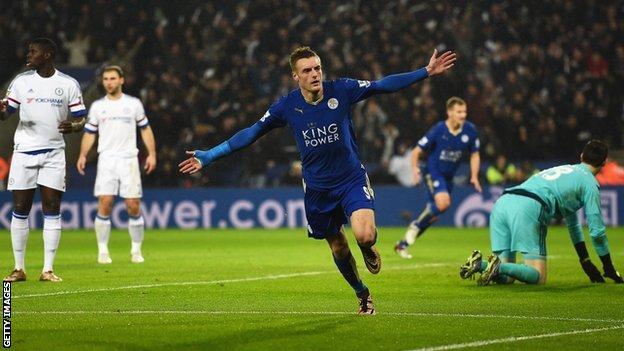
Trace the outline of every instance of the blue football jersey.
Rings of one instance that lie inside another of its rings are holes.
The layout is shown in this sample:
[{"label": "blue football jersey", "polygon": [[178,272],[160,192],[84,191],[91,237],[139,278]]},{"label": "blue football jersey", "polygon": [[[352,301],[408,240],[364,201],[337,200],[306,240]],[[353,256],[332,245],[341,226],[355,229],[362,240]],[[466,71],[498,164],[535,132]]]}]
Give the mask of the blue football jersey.
[{"label": "blue football jersey", "polygon": [[350,79],[339,79],[334,81],[323,82],[323,99],[315,105],[306,102],[300,90],[295,90],[282,97],[272,105],[258,123],[266,130],[278,127],[289,126],[296,141],[303,167],[303,177],[307,186],[319,190],[328,190],[352,180],[361,175],[364,171],[359,158],[351,116],[351,105],[369,97],[375,93],[375,82]]},{"label": "blue football jersey", "polygon": [[428,131],[424,137],[419,140],[418,145],[421,148],[428,154],[426,164],[426,171],[435,175],[441,175],[448,178],[453,177],[465,152],[473,153],[479,151],[480,144],[476,127],[471,122],[465,121],[462,129],[457,135],[453,135],[449,130],[445,122],[441,121],[436,124]]}]

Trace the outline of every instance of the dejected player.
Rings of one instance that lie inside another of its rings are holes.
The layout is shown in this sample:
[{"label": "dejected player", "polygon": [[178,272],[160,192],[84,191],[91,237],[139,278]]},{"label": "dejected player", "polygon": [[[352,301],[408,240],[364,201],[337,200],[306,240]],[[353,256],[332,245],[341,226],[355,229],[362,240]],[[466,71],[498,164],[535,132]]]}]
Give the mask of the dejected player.
[{"label": "dejected player", "polygon": [[359,277],[355,262],[344,234],[343,226],[349,218],[354,235],[363,254],[365,265],[372,274],[379,273],[381,266],[381,259],[375,247],[377,236],[374,214],[374,195],[365,170],[360,162],[351,119],[351,105],[376,94],[396,92],[428,77],[444,73],[454,65],[457,56],[450,51],[438,56],[435,50],[427,66],[412,72],[391,75],[376,81],[341,79],[324,82],[321,58],[308,47],[300,47],[291,53],[289,60],[293,79],[298,83],[299,87],[270,106],[267,112],[252,126],[242,130],[226,141],[212,149],[189,151],[190,157],[180,164],[180,172],[185,173],[194,173],[218,159],[247,146],[272,129],[287,126],[291,128],[302,160],[306,216],[308,223],[308,236],[317,239],[325,239],[329,243],[335,263],[345,279],[355,291],[359,301],[359,314],[374,314],[375,310],[369,290]]},{"label": "dejected player", "polygon": [[417,219],[411,222],[405,234],[404,238],[395,245],[395,252],[402,258],[409,259],[413,256],[408,252],[407,247],[413,244],[418,237],[422,236],[426,229],[438,219],[439,215],[445,212],[451,204],[451,199],[450,195],[453,187],[453,178],[465,153],[470,153],[470,182],[478,192],[482,191],[478,176],[480,165],[479,149],[480,145],[476,128],[471,122],[466,121],[467,115],[467,103],[459,97],[450,97],[446,103],[447,119],[436,124],[421,138],[412,153],[412,167],[415,183],[419,183],[421,179],[419,160],[423,153],[427,152],[427,160],[424,168],[425,174],[424,180],[428,193],[429,199],[427,204]]},{"label": "dejected player", "polygon": [[98,152],[99,156],[94,190],[94,194],[98,199],[98,212],[94,222],[98,248],[98,263],[103,264],[111,263],[108,245],[111,229],[110,217],[115,195],[124,198],[128,215],[128,229],[131,240],[131,263],[144,263],[141,247],[144,237],[144,220],[141,215],[140,202],[142,195],[142,188],[136,136],[136,129],[140,127],[140,134],[148,153],[144,168],[147,174],[151,173],[156,165],[156,154],[155,139],[142,103],[139,99],[123,93],[124,73],[120,66],[106,66],[102,72],[102,84],[106,91],[106,95],[92,104],[82,140],[79,158],[76,165],[79,172],[84,175],[87,160],[86,156],[98,137]]},{"label": "dejected player", "polygon": [[[14,138],[14,149],[7,189],[12,191],[14,208],[11,223],[11,235],[15,264],[14,270],[3,280],[14,282],[26,280],[24,261],[29,229],[28,217],[31,209],[35,191],[38,186],[41,194],[43,215],[44,265],[39,280],[57,282],[63,280],[53,273],[53,265],[61,234],[60,204],[62,195],[65,190],[65,143],[62,134],[82,131],[85,121],[86,109],[83,103],[80,87],[77,81],[55,69],[53,61],[58,48],[51,39],[39,38],[30,42],[27,57],[27,67],[32,69],[17,75],[9,86],[6,97],[2,104],[2,118],[7,119],[7,115],[19,110],[19,122]],[[68,112],[71,112],[73,119],[68,121]]]},{"label": "dejected player", "polygon": [[[624,282],[612,263],[605,227],[601,213],[599,186],[595,176],[604,164],[607,156],[607,147],[602,141],[592,140],[585,145],[580,157],[582,163],[571,165],[563,165],[545,170],[533,176],[519,186],[506,189],[494,205],[490,220],[490,234],[492,253],[487,263],[483,261],[480,251],[474,251],[465,264],[460,269],[460,276],[465,279],[478,272],[483,272],[478,283],[485,286],[493,281],[504,284],[517,280],[530,284],[544,284],[546,280],[546,239],[547,227],[553,218],[564,218],[583,269],[592,282],[605,282],[599,270],[590,260],[583,237],[582,228],[577,216],[577,211],[584,208],[593,245],[603,265],[604,275],[618,283]],[[522,253],[524,264],[515,264],[517,253]]]}]

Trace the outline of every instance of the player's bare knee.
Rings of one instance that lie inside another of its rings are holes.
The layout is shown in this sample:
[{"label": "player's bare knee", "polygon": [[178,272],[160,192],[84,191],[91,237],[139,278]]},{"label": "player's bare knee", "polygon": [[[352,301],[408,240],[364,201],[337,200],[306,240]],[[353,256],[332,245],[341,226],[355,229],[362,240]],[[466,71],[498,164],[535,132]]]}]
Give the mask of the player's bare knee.
[{"label": "player's bare knee", "polygon": [[51,200],[50,199],[42,201],[42,207],[43,213],[50,214],[59,213],[60,211],[60,202],[59,200],[53,199]]},{"label": "player's bare knee", "polygon": [[445,212],[450,206],[451,202],[450,199],[444,199],[436,201],[436,206],[437,206],[439,211],[441,212]]},{"label": "player's bare knee", "polygon": [[100,196],[98,200],[98,213],[103,216],[110,216],[112,209],[113,201],[113,197],[105,196]]},{"label": "player's bare knee", "polygon": [[129,216],[136,217],[140,215],[140,202],[138,201],[127,201],[126,204],[127,208],[127,212]]},{"label": "player's bare knee", "polygon": [[367,225],[359,229],[355,234],[357,240],[359,245],[367,247],[373,246],[376,241],[377,232],[375,226]]}]

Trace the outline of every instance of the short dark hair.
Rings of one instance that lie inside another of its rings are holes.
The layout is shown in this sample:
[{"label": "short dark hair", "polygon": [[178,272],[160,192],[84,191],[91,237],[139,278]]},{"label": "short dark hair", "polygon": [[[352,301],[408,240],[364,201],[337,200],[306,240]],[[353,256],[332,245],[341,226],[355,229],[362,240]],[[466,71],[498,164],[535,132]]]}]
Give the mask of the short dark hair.
[{"label": "short dark hair", "polygon": [[608,148],[606,144],[600,140],[592,139],[584,146],[581,157],[581,161],[590,165],[594,167],[599,167],[603,166],[607,157],[608,152]]},{"label": "short dark hair", "polygon": [[56,43],[52,40],[48,38],[40,37],[41,38],[36,38],[30,41],[29,44],[36,44],[41,46],[45,52],[49,52],[51,54],[51,58],[54,58],[58,50],[58,47]]},{"label": "short dark hair", "polygon": [[457,105],[466,105],[466,102],[462,99],[458,97],[454,96],[453,96],[446,101],[446,109],[449,110],[454,106]]},{"label": "short dark hair", "polygon": [[111,65],[103,68],[102,73],[102,75],[107,72],[112,71],[114,71],[118,73],[119,77],[124,77],[124,72],[122,68],[120,66],[116,65]]},{"label": "short dark hair", "polygon": [[304,58],[315,57],[313,56],[319,57],[316,52],[311,49],[310,47],[306,46],[301,46],[303,47],[299,47],[292,52],[289,57],[289,61],[290,67],[293,72],[295,71],[295,66],[297,61]]}]

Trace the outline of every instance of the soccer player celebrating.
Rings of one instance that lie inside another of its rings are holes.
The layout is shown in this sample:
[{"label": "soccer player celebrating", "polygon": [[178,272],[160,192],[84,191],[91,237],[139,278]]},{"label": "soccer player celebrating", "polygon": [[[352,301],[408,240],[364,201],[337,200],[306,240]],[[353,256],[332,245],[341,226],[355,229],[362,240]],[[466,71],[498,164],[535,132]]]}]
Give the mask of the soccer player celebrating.
[{"label": "soccer player celebrating", "polygon": [[353,232],[363,255],[365,264],[369,271],[374,274],[379,273],[381,266],[380,256],[374,246],[377,238],[374,214],[374,195],[364,168],[360,162],[351,119],[350,106],[375,94],[396,92],[428,77],[444,73],[454,65],[457,56],[450,51],[438,56],[435,50],[427,66],[412,72],[391,75],[376,81],[345,79],[324,82],[321,58],[308,47],[300,47],[291,53],[289,60],[293,79],[298,83],[299,87],[270,106],[267,112],[252,126],[240,131],[228,140],[209,150],[186,151],[191,156],[180,164],[180,172],[185,173],[194,173],[218,159],[250,144],[273,128],[289,126],[296,141],[302,162],[306,216],[308,223],[308,236],[317,239],[325,239],[329,244],[336,265],[359,299],[359,314],[374,314],[375,310],[369,291],[360,278],[342,226],[350,219]]},{"label": "soccer player celebrating", "polygon": [[[582,229],[577,216],[577,210],[584,208],[593,245],[603,264],[604,276],[612,279],[617,283],[623,283],[622,278],[613,265],[601,212],[599,186],[595,176],[604,164],[607,156],[607,146],[599,140],[591,140],[585,145],[580,157],[581,163],[573,165],[564,165],[544,170],[518,186],[506,189],[494,205],[490,220],[490,237],[493,254],[489,258],[488,262],[483,262],[481,253],[475,250],[460,270],[460,276],[465,279],[478,272],[483,272],[478,283],[485,286],[492,281],[500,283],[512,283],[515,279],[530,284],[544,284],[546,280],[546,240],[547,226],[553,218],[565,218],[570,236],[577,252],[582,268],[592,282],[605,282],[600,272],[590,260],[584,241]],[[524,264],[515,264],[516,252],[522,252]]]},{"label": "soccer player celebrating", "polygon": [[451,201],[450,193],[453,187],[453,178],[457,170],[462,157],[466,152],[470,152],[470,167],[471,173],[470,182],[479,193],[482,189],[478,177],[480,163],[479,148],[480,144],[475,126],[471,123],[466,121],[467,113],[467,105],[463,99],[456,97],[452,97],[446,101],[447,119],[436,124],[421,138],[412,153],[412,167],[415,184],[419,183],[421,179],[419,160],[424,151],[428,153],[427,161],[425,167],[425,180],[429,198],[427,205],[417,219],[411,222],[403,239],[396,244],[395,251],[401,258],[409,259],[413,256],[408,252],[407,247],[413,244],[438,217],[449,208]]},{"label": "soccer player celebrating", "polygon": [[[60,204],[62,195],[66,188],[65,179],[65,159],[63,134],[82,131],[85,121],[86,109],[83,103],[80,87],[77,81],[55,69],[54,62],[57,46],[51,39],[39,38],[30,42],[27,57],[27,66],[30,70],[16,76],[8,88],[6,99],[1,103],[2,120],[19,109],[19,122],[14,138],[14,149],[7,189],[12,191],[14,208],[11,223],[11,235],[15,264],[15,269],[3,280],[14,282],[26,280],[24,261],[29,229],[28,219],[37,185],[40,189],[44,218],[43,229],[44,251],[44,266],[39,281],[60,282],[62,279],[53,273],[53,264],[61,234]],[[68,110],[74,118],[68,121]]]},{"label": "soccer player celebrating", "polygon": [[141,250],[144,234],[144,222],[140,209],[140,200],[142,196],[142,190],[135,131],[139,126],[141,133],[141,137],[146,146],[148,153],[144,168],[147,174],[151,173],[156,165],[156,153],[154,136],[140,100],[123,93],[124,73],[120,66],[107,66],[102,73],[102,83],[106,91],[106,95],[92,104],[82,140],[77,166],[79,173],[83,175],[87,160],[86,156],[96,140],[96,133],[99,134],[98,151],[99,155],[94,193],[98,200],[98,212],[94,222],[98,246],[98,263],[107,264],[112,263],[108,248],[111,226],[110,218],[114,197],[118,195],[124,198],[129,218],[128,229],[131,240],[131,262],[136,263],[144,262]]}]

